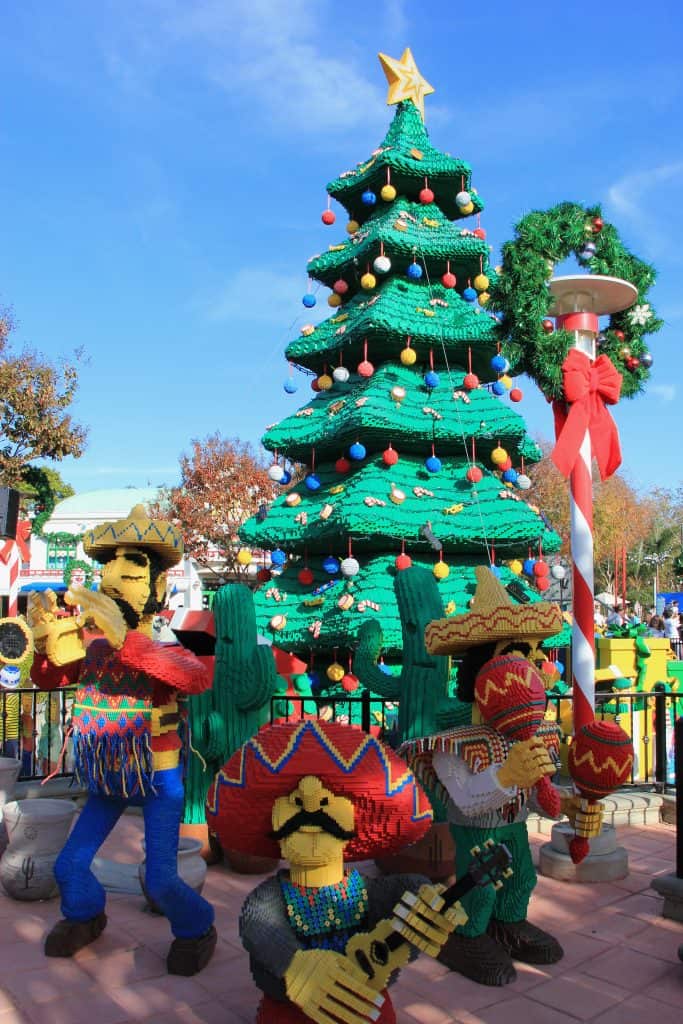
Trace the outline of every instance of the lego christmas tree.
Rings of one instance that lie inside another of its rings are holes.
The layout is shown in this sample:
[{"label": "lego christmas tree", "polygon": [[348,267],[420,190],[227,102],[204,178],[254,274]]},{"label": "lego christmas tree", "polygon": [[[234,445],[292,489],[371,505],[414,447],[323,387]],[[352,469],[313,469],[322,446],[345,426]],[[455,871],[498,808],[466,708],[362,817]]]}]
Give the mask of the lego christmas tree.
[{"label": "lego christmas tree", "polygon": [[[386,659],[400,661],[402,631],[393,578],[411,564],[434,572],[446,612],[465,611],[475,589],[474,566],[490,564],[519,601],[533,599],[533,586],[520,578],[523,561],[536,558],[536,582],[545,590],[548,567],[541,555],[558,550],[560,541],[539,509],[523,499],[530,482],[523,467],[541,456],[514,404],[522,397],[508,376],[498,320],[487,311],[488,291],[496,276],[480,215],[484,204],[472,185],[470,165],[432,147],[423,122],[422,99],[431,89],[418,73],[409,50],[399,61],[380,56],[390,83],[389,103],[399,102],[386,138],[367,160],[330,182],[326,191],[348,213],[347,236],[308,263],[308,276],[328,288],[332,316],[317,326],[307,325],[285,351],[290,363],[313,376],[311,401],[266,431],[262,444],[275,454],[270,477],[283,484],[283,492],[265,513],[248,521],[239,533],[245,543],[272,551],[272,576],[254,596],[258,623],[280,647],[314,657],[332,682],[340,682],[349,668],[359,629],[370,618],[380,622]],[[303,479],[288,489],[294,462],[304,465]],[[322,221],[330,226],[337,218],[328,206]],[[312,305],[316,296],[306,294],[303,305]]]}]

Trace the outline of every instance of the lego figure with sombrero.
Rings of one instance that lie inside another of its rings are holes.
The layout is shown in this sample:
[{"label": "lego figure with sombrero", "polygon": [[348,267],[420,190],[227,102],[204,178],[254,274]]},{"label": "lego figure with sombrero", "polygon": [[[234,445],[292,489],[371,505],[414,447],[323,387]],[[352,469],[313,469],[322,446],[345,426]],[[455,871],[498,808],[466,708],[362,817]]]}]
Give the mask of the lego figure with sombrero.
[{"label": "lego figure with sombrero", "polygon": [[[127,519],[102,524],[83,536],[85,554],[103,563],[100,592],[74,587],[66,594],[66,602],[81,609],[77,617],[57,618],[55,597],[50,591],[34,596],[27,611],[37,651],[31,677],[44,689],[77,682],[72,721],[76,777],[90,795],[55,865],[64,917],[47,936],[44,950],[48,956],[69,957],[99,936],[106,924],[104,890],[91,870],[92,859],[128,805],[141,805],[145,823],[147,893],[169,919],[174,938],[166,962],[170,973],[193,975],[209,961],[216,944],[213,908],[181,880],[177,873],[178,834],[183,805],[181,718],[179,698],[210,688],[211,680],[203,664],[190,652],[180,647],[165,647],[151,639],[152,619],[164,603],[167,569],[182,560],[182,539],[170,522],[149,520],[142,505],[134,508]],[[102,634],[85,646],[84,627],[89,625]]]},{"label": "lego figure with sombrero", "polygon": [[[396,1018],[385,985],[419,948],[435,956],[454,927],[466,919],[458,902],[446,910],[439,891],[420,875],[371,878],[344,868],[345,860],[360,860],[407,845],[424,835],[432,820],[431,806],[405,763],[373,737],[350,725],[305,721],[267,725],[234,754],[217,776],[207,801],[207,821],[223,842],[246,853],[285,858],[290,868],[263,882],[247,897],[240,916],[240,935],[249,954],[253,979],[263,994],[257,1017],[258,1024],[331,1024],[373,1021],[394,1024]],[[387,955],[373,956],[380,947]]]},{"label": "lego figure with sombrero", "polygon": [[602,814],[598,804],[588,814],[580,809],[578,797],[561,796],[548,780],[559,764],[559,728],[544,718],[546,702],[543,676],[536,665],[546,661],[539,644],[561,630],[562,620],[558,606],[547,602],[515,604],[487,566],[476,569],[477,586],[469,612],[434,621],[425,628],[425,646],[431,654],[461,656],[457,671],[458,698],[473,705],[472,724],[408,742],[400,749],[434,802],[439,801],[445,810],[456,846],[456,876],[465,868],[470,848],[489,839],[505,844],[513,858],[514,876],[500,891],[479,887],[462,900],[469,917],[466,926],[450,937],[439,958],[447,966],[482,984],[503,985],[515,979],[514,959],[535,964],[553,963],[564,955],[557,940],[527,921],[527,907],[537,879],[529,848],[526,821],[530,807],[555,818],[564,812],[586,837],[599,834]]}]

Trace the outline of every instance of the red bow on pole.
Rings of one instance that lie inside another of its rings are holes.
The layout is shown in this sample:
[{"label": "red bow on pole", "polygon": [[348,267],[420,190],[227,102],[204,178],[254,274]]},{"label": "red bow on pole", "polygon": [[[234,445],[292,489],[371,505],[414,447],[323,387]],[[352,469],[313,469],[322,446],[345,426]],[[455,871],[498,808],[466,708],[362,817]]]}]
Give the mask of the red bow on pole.
[{"label": "red bow on pole", "polygon": [[619,401],[622,377],[607,355],[601,355],[593,363],[585,353],[571,348],[562,366],[564,401],[553,401],[555,423],[556,443],[552,453],[552,460],[563,475],[569,478],[587,429],[590,433],[591,449],[597,461],[601,479],[605,480],[614,473],[621,463],[621,452],[617,427],[606,407]]},{"label": "red bow on pole", "polygon": [[[30,561],[30,551],[28,543],[31,531],[31,524],[29,520],[24,520],[17,523],[16,542],[23,563]],[[8,564],[11,552],[16,541],[7,539],[0,549],[0,559],[4,564]]]}]

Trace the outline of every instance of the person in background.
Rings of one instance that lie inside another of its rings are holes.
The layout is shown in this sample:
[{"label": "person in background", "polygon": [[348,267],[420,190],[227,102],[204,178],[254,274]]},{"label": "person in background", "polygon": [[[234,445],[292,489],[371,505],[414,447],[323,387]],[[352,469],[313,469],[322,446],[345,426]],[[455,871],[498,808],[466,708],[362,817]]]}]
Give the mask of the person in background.
[{"label": "person in background", "polygon": [[667,606],[664,610],[663,614],[664,630],[664,636],[670,640],[679,638],[677,620],[671,606]]},{"label": "person in background", "polygon": [[624,625],[623,609],[621,604],[616,604],[609,612],[607,616],[606,622],[607,628],[620,628]]},{"label": "person in background", "polygon": [[678,617],[674,611],[673,606],[667,606],[664,610],[663,614],[664,630],[664,637],[669,640],[672,648],[676,657],[680,659],[683,647],[679,635]]},{"label": "person in background", "polygon": [[594,605],[594,623],[596,628],[600,630],[604,628],[606,624],[606,620],[599,602],[595,600]]},{"label": "person in background", "polygon": [[663,638],[665,634],[664,631],[664,621],[662,617],[655,614],[650,619],[648,623],[648,628],[649,636],[656,638]]},{"label": "person in background", "polygon": [[631,607],[630,602],[626,601],[625,623],[629,626],[636,626],[641,624],[641,620],[640,615],[636,607]]}]

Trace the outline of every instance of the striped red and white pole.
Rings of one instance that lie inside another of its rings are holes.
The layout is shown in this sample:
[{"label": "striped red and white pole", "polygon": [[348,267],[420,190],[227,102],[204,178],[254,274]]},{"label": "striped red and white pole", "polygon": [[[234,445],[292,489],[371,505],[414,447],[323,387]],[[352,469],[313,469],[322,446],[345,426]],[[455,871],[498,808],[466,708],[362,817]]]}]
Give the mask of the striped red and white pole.
[{"label": "striped red and white pole", "polygon": [[21,562],[21,556],[18,544],[14,543],[10,555],[8,566],[8,606],[7,615],[10,617],[17,617],[18,612],[19,579]]},{"label": "striped red and white pole", "polygon": [[572,664],[574,705],[573,709],[575,734],[594,719],[595,689],[594,583],[593,514],[593,501],[591,467],[591,445],[589,432],[587,430],[580,447],[579,455],[570,476],[570,508],[571,550],[573,565],[573,597]]},{"label": "striped red and white pole", "polygon": [[[594,575],[592,459],[590,434],[587,428],[578,455],[570,476],[570,511],[571,553],[573,565],[573,597],[572,666],[574,705],[573,709],[575,734],[594,719],[595,691]],[[574,312],[556,318],[558,327],[575,333],[575,346],[593,360],[595,359],[595,338],[599,329],[598,317],[594,313]]]}]

